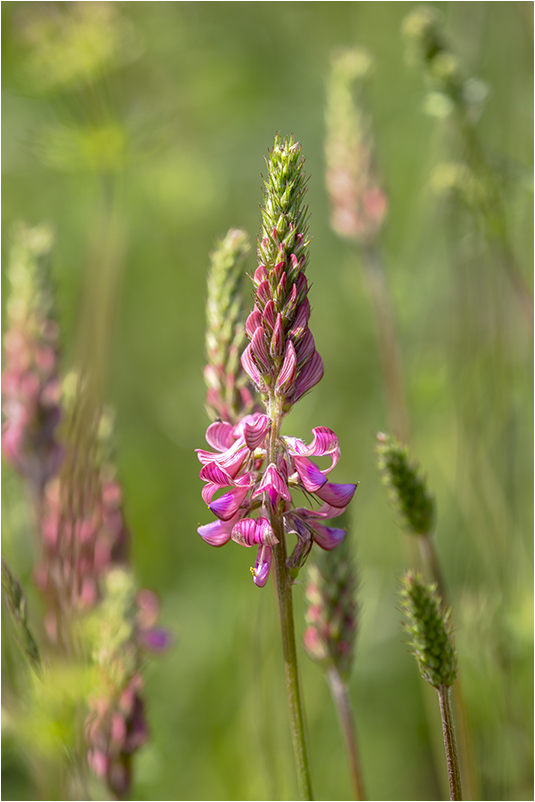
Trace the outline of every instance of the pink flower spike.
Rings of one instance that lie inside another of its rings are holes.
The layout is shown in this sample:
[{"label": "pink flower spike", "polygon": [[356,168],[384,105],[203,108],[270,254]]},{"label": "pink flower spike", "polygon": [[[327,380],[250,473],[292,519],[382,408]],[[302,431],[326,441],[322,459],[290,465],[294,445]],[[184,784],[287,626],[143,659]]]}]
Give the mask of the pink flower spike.
[{"label": "pink flower spike", "polygon": [[270,419],[265,415],[259,415],[253,423],[246,422],[244,426],[244,439],[249,450],[253,451],[260,446],[264,439],[266,434],[270,427],[271,423]]},{"label": "pink flower spike", "polygon": [[223,521],[228,521],[235,516],[245,498],[249,491],[249,487],[238,487],[226,493],[216,500],[209,504],[210,511]]},{"label": "pink flower spike", "polygon": [[313,357],[303,368],[300,372],[295,388],[292,399],[294,403],[302,397],[314,386],[322,379],[324,371],[323,362],[317,350]]},{"label": "pink flower spike", "polygon": [[312,461],[305,457],[294,456],[293,463],[305,489],[311,492],[315,492],[328,482],[327,481],[326,477]]},{"label": "pink flower spike", "polygon": [[283,498],[288,501],[291,501],[291,495],[287,486],[282,476],[273,463],[270,463],[265,472],[259,486],[253,494],[253,497],[267,491],[274,491],[277,497]]},{"label": "pink flower spike", "polygon": [[295,379],[297,359],[295,349],[293,344],[289,339],[286,345],[285,357],[281,369],[277,378],[276,387],[277,393],[281,395],[286,394],[292,385]]},{"label": "pink flower spike", "polygon": [[351,501],[357,488],[357,484],[337,484],[328,482],[315,492],[320,499],[328,504],[341,510],[346,508]]},{"label": "pink flower spike", "polygon": [[272,551],[271,546],[263,545],[259,547],[255,567],[256,568],[252,569],[254,583],[259,587],[264,587],[268,580],[272,559]]},{"label": "pink flower spike", "polygon": [[230,540],[231,536],[232,522],[223,522],[218,520],[202,526],[197,529],[198,534],[209,544],[216,547],[220,547],[224,545]]},{"label": "pink flower spike", "polygon": [[313,527],[313,534],[315,542],[323,549],[328,551],[332,550],[342,542],[346,534],[346,530],[341,528],[335,528],[316,523]]}]

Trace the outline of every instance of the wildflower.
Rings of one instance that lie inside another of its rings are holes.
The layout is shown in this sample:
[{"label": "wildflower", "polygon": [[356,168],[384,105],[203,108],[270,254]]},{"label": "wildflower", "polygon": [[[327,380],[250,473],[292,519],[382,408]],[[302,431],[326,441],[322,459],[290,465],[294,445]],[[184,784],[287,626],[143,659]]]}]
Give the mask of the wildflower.
[{"label": "wildflower", "polygon": [[327,132],[325,150],[327,166],[326,181],[331,203],[331,226],[340,236],[368,244],[376,238],[382,227],[387,213],[388,199],[382,187],[375,161],[373,132],[371,122],[365,111],[363,102],[364,86],[372,68],[372,60],[368,53],[360,47],[338,51],[333,58],[328,92],[326,116]]},{"label": "wildflower", "polygon": [[208,389],[206,407],[211,420],[219,418],[236,423],[242,415],[252,412],[254,407],[254,396],[247,377],[240,363],[240,358],[245,342],[244,318],[242,296],[242,284],[245,277],[244,266],[249,250],[248,238],[245,232],[231,229],[211,255],[211,265],[208,277],[206,348],[208,360],[204,375]]},{"label": "wildflower", "polygon": [[[323,364],[308,325],[310,314],[306,268],[308,262],[306,212],[302,204],[305,182],[300,146],[292,139],[283,142],[277,135],[268,164],[262,220],[262,232],[258,247],[259,265],[254,273],[255,303],[244,327],[249,343],[242,354],[241,363],[264,403],[266,414],[258,412],[243,416],[238,423],[220,419],[208,427],[206,438],[213,451],[198,449],[197,456],[202,465],[200,477],[205,483],[201,496],[217,520],[199,527],[198,533],[211,545],[221,546],[232,540],[246,547],[258,546],[256,565],[252,572],[255,584],[264,587],[268,577],[274,548],[285,534],[296,534],[298,545],[286,564],[294,574],[303,563],[314,541],[327,550],[335,548],[345,535],[344,529],[327,526],[326,521],[343,513],[354,495],[356,484],[332,484],[326,477],[339,461],[340,451],[337,435],[328,427],[315,427],[310,445],[295,437],[280,436],[281,420],[291,409],[323,376]],[[315,510],[293,506],[292,490],[299,490],[321,506]],[[320,469],[310,457],[330,457],[329,467]],[[277,535],[274,529],[281,521],[282,529]]]},{"label": "wildflower", "polygon": [[305,595],[309,604],[306,615],[308,626],[304,635],[304,645],[309,656],[327,669],[334,666],[339,674],[347,680],[350,674],[353,660],[358,621],[358,607],[356,597],[357,577],[346,538],[336,550],[327,553],[308,567],[309,581]]},{"label": "wildflower", "polygon": [[7,307],[8,328],[4,337],[5,367],[2,376],[2,408],[4,415],[2,430],[2,453],[7,462],[26,479],[36,498],[40,497],[47,481],[57,473],[63,457],[63,450],[57,439],[57,427],[61,420],[60,387],[58,376],[58,327],[52,317],[52,299],[48,284],[48,261],[52,245],[52,235],[46,227],[27,228],[21,225],[15,231],[9,260],[8,275],[11,285],[11,292]]}]

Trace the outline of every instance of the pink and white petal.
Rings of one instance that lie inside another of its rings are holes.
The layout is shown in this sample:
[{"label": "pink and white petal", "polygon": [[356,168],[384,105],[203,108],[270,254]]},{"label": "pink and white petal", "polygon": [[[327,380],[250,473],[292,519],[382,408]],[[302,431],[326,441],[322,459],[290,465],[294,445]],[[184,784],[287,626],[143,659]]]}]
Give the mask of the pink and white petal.
[{"label": "pink and white petal", "polygon": [[220,519],[224,521],[228,521],[235,516],[246,496],[249,491],[248,487],[236,488],[228,492],[209,504],[209,510]]},{"label": "pink and white petal", "polygon": [[270,546],[263,545],[259,547],[253,575],[253,582],[259,587],[264,587],[268,580],[272,559],[272,550]]},{"label": "pink and white petal", "polygon": [[231,537],[234,541],[243,546],[248,547],[259,544],[259,541],[257,537],[257,524],[256,520],[248,518],[243,518],[236,523],[232,528]]},{"label": "pink and white petal", "polygon": [[202,497],[204,502],[209,505],[215,493],[221,489],[220,485],[215,483],[209,482],[203,488],[201,492]]},{"label": "pink and white petal", "polygon": [[271,490],[275,492],[277,496],[286,500],[291,501],[291,494],[282,476],[273,463],[270,463],[266,470],[258,487],[252,496],[256,496],[266,491]]},{"label": "pink and white petal", "polygon": [[200,472],[200,476],[201,480],[217,484],[221,487],[229,486],[233,486],[233,481],[230,475],[215,462],[211,462],[204,465]]},{"label": "pink and white petal", "polygon": [[352,499],[357,488],[357,484],[339,484],[327,482],[323,487],[319,488],[315,493],[320,499],[331,506],[340,509],[339,513],[348,506]]},{"label": "pink and white petal", "polygon": [[206,439],[210,446],[221,452],[226,451],[232,444],[234,440],[233,431],[233,425],[226,421],[216,421],[209,426],[206,432]]},{"label": "pink and white petal", "polygon": [[293,461],[294,465],[297,472],[305,489],[311,492],[315,492],[324,485],[327,481],[326,477],[314,463],[306,457],[294,456]]},{"label": "pink and white petal", "polygon": [[252,381],[257,387],[261,387],[262,381],[259,372],[251,356],[251,344],[249,344],[242,354],[241,363],[244,370]]},{"label": "pink and white petal", "polygon": [[295,379],[297,364],[297,360],[295,348],[290,339],[286,344],[285,357],[276,381],[276,390],[280,395],[287,393],[291,387]]},{"label": "pink and white petal", "polygon": [[258,542],[264,545],[273,546],[279,542],[275,535],[270,522],[267,518],[262,516],[257,519],[257,530]]},{"label": "pink and white petal", "polygon": [[264,439],[266,434],[270,427],[271,423],[270,419],[265,415],[260,414],[254,421],[245,423],[244,430],[244,438],[248,449],[253,451],[260,446]]},{"label": "pink and white petal", "polygon": [[324,371],[323,361],[317,350],[311,360],[304,365],[298,376],[294,391],[292,395],[292,399],[295,404],[298,400],[303,396],[322,379]]},{"label": "pink and white petal", "polygon": [[225,545],[230,540],[231,534],[232,524],[228,522],[223,522],[219,520],[199,527],[197,531],[206,542],[213,546],[219,547]]},{"label": "pink and white petal", "polygon": [[338,528],[329,527],[318,523],[313,526],[313,534],[315,542],[323,549],[328,551],[332,550],[342,542],[346,534],[346,529]]}]

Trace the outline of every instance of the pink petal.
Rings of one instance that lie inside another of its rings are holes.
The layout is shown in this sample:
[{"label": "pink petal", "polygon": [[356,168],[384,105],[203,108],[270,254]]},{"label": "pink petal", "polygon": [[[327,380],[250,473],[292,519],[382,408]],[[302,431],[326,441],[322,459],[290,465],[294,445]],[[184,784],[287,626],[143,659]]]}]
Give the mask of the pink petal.
[{"label": "pink petal", "polygon": [[346,533],[346,529],[328,527],[318,523],[313,526],[313,531],[314,539],[319,546],[325,550],[332,550],[341,543],[344,538]]},{"label": "pink petal", "polygon": [[231,535],[232,523],[224,522],[218,520],[211,523],[198,527],[197,531],[206,542],[213,546],[218,547],[225,545],[230,539]]},{"label": "pink petal", "polygon": [[210,446],[221,452],[226,451],[232,444],[234,440],[233,433],[233,427],[231,423],[224,421],[218,421],[211,424],[208,428],[206,434],[206,439]]},{"label": "pink petal", "polygon": [[314,492],[323,486],[327,481],[326,477],[314,463],[305,457],[294,456],[293,463],[306,490]]},{"label": "pink petal", "polygon": [[327,482],[325,485],[316,491],[316,495],[323,501],[332,506],[341,509],[345,509],[351,501],[357,488],[357,484],[338,484]]},{"label": "pink petal", "polygon": [[241,363],[244,370],[255,385],[260,388],[262,384],[260,374],[251,356],[251,345],[249,344],[241,356]]},{"label": "pink petal", "polygon": [[286,500],[291,501],[291,495],[285,482],[282,476],[273,463],[270,464],[264,473],[261,483],[252,496],[256,496],[266,491],[273,490],[277,496]]},{"label": "pink petal", "polygon": [[200,472],[200,476],[201,480],[217,484],[221,487],[230,486],[233,484],[231,476],[215,462],[211,462],[204,465]]},{"label": "pink petal", "polygon": [[220,519],[224,521],[229,521],[236,514],[249,491],[248,487],[242,487],[231,490],[209,504],[209,510]]},{"label": "pink petal", "polygon": [[323,376],[324,369],[322,360],[317,350],[312,359],[304,366],[299,375],[292,398],[295,403],[298,400],[320,381]]},{"label": "pink petal", "polygon": [[249,450],[254,451],[263,441],[271,423],[270,419],[265,415],[259,415],[252,423],[246,422],[244,428],[244,439]]},{"label": "pink petal", "polygon": [[249,315],[246,321],[245,327],[246,333],[251,340],[255,330],[262,324],[262,314],[258,309],[254,309]]},{"label": "pink petal", "polygon": [[264,587],[269,576],[272,558],[272,550],[270,546],[263,545],[259,547],[255,567],[253,574],[253,582],[259,587]]},{"label": "pink petal", "polygon": [[291,387],[295,379],[297,361],[295,349],[292,342],[288,341],[286,345],[285,357],[276,382],[276,390],[280,395],[287,393]]}]

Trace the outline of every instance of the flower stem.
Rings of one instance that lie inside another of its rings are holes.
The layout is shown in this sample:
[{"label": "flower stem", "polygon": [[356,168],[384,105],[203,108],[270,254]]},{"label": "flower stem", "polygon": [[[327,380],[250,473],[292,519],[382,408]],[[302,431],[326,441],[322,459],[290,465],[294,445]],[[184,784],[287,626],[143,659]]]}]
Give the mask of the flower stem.
[{"label": "flower stem", "polygon": [[460,774],[453,718],[450,701],[450,695],[449,688],[445,685],[439,685],[437,688],[439,698],[445,748],[451,800],[462,800],[462,794]]},{"label": "flower stem", "polygon": [[327,676],[343,734],[345,742],[349,765],[355,800],[366,800],[361,767],[354,720],[347,685],[343,680],[336,668],[332,667],[327,671]]},{"label": "flower stem", "polygon": [[[281,630],[286,685],[293,747],[301,799],[306,800],[313,800],[305,732],[304,712],[300,694],[292,598],[292,582],[286,565],[287,555],[283,522],[280,514],[271,510],[270,514],[273,531],[279,542],[273,549],[275,574]],[[269,461],[275,464],[277,462],[280,427],[282,416],[280,407],[271,400],[269,412],[272,422],[269,452]]]}]

